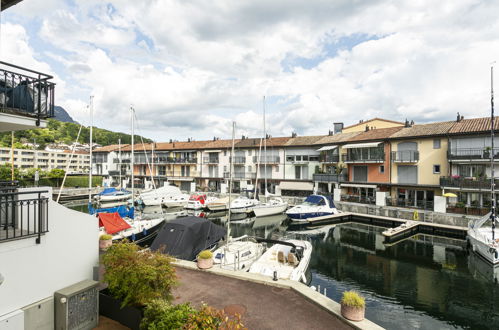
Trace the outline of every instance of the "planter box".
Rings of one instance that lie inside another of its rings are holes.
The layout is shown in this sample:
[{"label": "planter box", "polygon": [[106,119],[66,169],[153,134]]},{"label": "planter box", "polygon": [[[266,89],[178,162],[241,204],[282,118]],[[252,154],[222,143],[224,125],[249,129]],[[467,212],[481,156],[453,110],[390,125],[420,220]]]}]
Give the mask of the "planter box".
[{"label": "planter box", "polygon": [[140,330],[140,323],[143,317],[141,309],[127,306],[121,309],[121,301],[116,299],[109,294],[108,290],[102,290],[99,294],[99,312],[100,314],[118,322],[128,327],[133,330]]}]

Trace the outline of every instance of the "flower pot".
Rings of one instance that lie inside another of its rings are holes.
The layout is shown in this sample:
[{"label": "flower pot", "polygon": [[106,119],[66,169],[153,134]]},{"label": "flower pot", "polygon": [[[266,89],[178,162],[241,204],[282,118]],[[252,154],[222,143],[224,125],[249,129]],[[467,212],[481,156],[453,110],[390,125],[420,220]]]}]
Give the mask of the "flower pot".
[{"label": "flower pot", "polygon": [[141,321],[143,316],[143,311],[139,308],[128,306],[121,308],[121,301],[113,297],[108,293],[107,289],[99,292],[99,314],[107,317],[122,324],[123,325],[133,330],[139,330]]},{"label": "flower pot", "polygon": [[99,240],[99,248],[102,250],[107,250],[107,248],[109,248],[112,244],[112,239],[108,239],[110,240]]},{"label": "flower pot", "polygon": [[198,268],[203,269],[207,269],[212,268],[213,264],[213,258],[209,258],[211,259],[199,259],[197,260],[197,264]]},{"label": "flower pot", "polygon": [[343,317],[352,321],[361,321],[364,319],[365,311],[365,307],[360,308],[356,307],[348,306],[341,304],[341,313]]}]

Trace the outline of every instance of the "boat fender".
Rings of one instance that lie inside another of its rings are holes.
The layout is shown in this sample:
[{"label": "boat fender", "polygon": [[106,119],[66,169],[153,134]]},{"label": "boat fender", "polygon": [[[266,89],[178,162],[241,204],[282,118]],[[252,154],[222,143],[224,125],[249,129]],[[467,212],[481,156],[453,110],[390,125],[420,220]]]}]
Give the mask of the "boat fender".
[{"label": "boat fender", "polygon": [[135,239],[135,233],[132,233],[131,238],[132,241],[135,241],[136,237]]},{"label": "boat fender", "polygon": [[413,220],[419,220],[419,216],[418,211],[414,211],[413,214]]},{"label": "boat fender", "polygon": [[143,228],[143,232],[142,230],[144,236],[147,236],[147,229],[145,228]]}]

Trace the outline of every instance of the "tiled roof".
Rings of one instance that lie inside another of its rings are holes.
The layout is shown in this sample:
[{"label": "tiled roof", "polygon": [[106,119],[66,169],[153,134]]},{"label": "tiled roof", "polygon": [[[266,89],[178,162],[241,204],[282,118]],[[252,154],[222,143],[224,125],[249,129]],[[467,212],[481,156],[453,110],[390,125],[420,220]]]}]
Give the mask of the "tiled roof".
[{"label": "tiled roof", "polygon": [[405,123],[401,122],[390,120],[385,119],[376,117],[377,118],[375,118],[365,121],[354,124],[344,127],[344,129],[346,129],[354,127],[359,125],[363,125],[376,120],[388,122],[397,124],[404,125],[404,124]]},{"label": "tiled roof", "polygon": [[390,137],[391,139],[396,138],[402,138],[424,136],[434,136],[447,134],[452,127],[453,127],[456,122],[454,121],[447,121],[445,122],[440,122],[425,124],[414,125],[411,127],[403,128],[399,131],[395,133]]},{"label": "tiled roof", "polygon": [[[118,144],[115,144],[111,145],[105,146],[98,148],[94,149],[93,152],[111,152],[119,149],[120,147],[120,145]],[[121,149],[123,150],[124,148],[130,146],[127,144],[123,144],[125,145],[121,145]]]},{"label": "tiled roof", "polygon": [[347,142],[352,138],[362,133],[363,132],[350,132],[348,133],[340,133],[329,136],[324,136],[313,144],[317,145],[333,144],[338,143]]},{"label": "tiled roof", "polygon": [[[225,149],[233,147],[232,146],[232,140],[230,139],[226,139],[222,140],[217,140],[209,142],[205,147],[205,149],[217,149],[221,148]],[[234,142],[235,145],[241,141],[240,139],[235,139]]]},{"label": "tiled roof", "polygon": [[292,138],[289,139],[285,144],[285,146],[307,146],[311,145],[315,143],[325,137],[322,135],[320,136],[299,136]]},{"label": "tiled roof", "polygon": [[[244,148],[259,147],[260,143],[260,138],[245,138],[244,140],[240,140],[235,146],[237,148]],[[271,137],[266,140],[266,143],[267,147],[274,147],[283,146],[292,138],[288,137]]]},{"label": "tiled roof", "polygon": [[383,140],[387,139],[397,132],[401,130],[403,127],[392,127],[390,128],[374,129],[367,131],[362,132],[359,134],[347,140],[346,142],[353,142],[373,140]]},{"label": "tiled roof", "polygon": [[[486,132],[490,132],[491,121],[491,117],[481,117],[483,118],[464,119],[459,122],[454,122],[453,127],[449,130],[449,134],[470,133]],[[494,129],[499,131],[499,117],[495,117],[494,124]]]}]

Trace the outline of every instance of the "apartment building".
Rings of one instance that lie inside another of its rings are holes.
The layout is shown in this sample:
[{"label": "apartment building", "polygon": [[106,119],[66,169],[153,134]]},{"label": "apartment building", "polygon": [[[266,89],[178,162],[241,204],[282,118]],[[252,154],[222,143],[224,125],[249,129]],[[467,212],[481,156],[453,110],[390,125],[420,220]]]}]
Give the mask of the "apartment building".
[{"label": "apartment building", "polygon": [[71,151],[67,150],[62,152],[58,152],[42,150],[18,149],[13,149],[13,156],[11,148],[0,147],[0,164],[11,164],[13,159],[15,168],[22,169],[39,168],[45,171],[49,171],[53,169],[60,169],[67,170],[68,174],[80,174],[89,173],[90,161],[90,157],[88,153],[79,151],[75,151],[71,157]]}]

